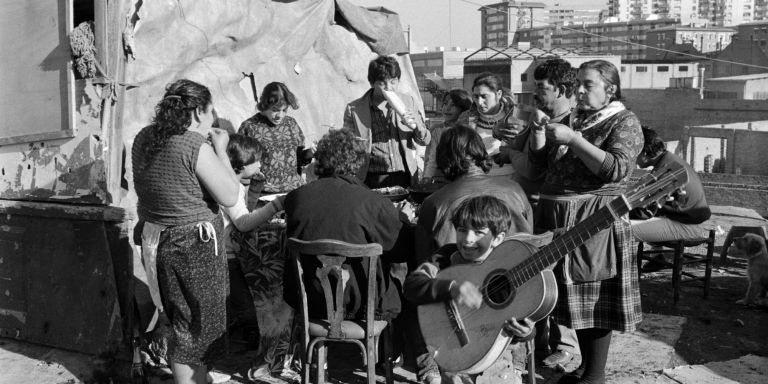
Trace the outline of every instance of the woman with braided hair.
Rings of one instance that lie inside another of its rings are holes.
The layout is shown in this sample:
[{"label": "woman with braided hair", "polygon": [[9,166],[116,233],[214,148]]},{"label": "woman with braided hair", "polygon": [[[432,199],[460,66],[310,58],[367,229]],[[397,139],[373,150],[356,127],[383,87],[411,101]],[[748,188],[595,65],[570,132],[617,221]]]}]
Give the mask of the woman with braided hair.
[{"label": "woman with braided hair", "polygon": [[142,253],[153,300],[158,308],[166,313],[173,331],[167,356],[176,383],[206,384],[207,364],[225,351],[227,271],[222,218],[219,214],[219,205],[229,207],[236,203],[239,185],[226,154],[227,133],[212,129],[214,114],[210,91],[204,86],[189,80],[182,79],[169,84],[162,99],[157,105],[152,123],[140,131],[135,140],[132,150],[134,185],[138,198],[138,213],[140,221]]}]

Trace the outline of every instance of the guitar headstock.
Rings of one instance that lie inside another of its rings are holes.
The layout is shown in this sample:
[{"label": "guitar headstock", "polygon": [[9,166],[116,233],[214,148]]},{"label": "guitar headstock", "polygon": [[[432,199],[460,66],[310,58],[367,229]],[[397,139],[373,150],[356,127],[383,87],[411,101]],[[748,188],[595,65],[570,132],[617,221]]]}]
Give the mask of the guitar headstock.
[{"label": "guitar headstock", "polygon": [[644,176],[627,190],[624,196],[630,209],[641,207],[645,207],[658,202],[677,191],[688,183],[688,176],[685,167],[681,164],[671,163],[656,169]]}]

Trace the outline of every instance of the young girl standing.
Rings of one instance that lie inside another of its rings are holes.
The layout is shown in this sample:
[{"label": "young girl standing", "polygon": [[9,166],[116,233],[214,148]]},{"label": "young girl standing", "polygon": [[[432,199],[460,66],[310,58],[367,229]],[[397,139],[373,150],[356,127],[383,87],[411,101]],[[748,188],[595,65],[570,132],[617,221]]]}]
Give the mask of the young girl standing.
[{"label": "young girl standing", "polygon": [[295,109],[299,107],[295,96],[284,83],[272,82],[264,87],[257,105],[258,112],[253,116],[242,123],[238,131],[239,134],[255,138],[264,146],[264,155],[261,170],[266,180],[252,179],[248,196],[248,208],[253,209],[258,198],[262,193],[271,194],[288,192],[304,184],[304,180],[297,171],[297,148],[304,146],[305,136],[295,119],[287,115],[288,106]]}]

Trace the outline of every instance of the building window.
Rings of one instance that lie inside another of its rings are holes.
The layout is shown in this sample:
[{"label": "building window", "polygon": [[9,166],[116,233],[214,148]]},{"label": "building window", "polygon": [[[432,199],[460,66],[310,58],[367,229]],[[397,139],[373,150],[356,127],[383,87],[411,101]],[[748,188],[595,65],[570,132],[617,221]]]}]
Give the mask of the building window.
[{"label": "building window", "polygon": [[522,82],[526,82],[527,80],[527,73],[522,73],[520,76],[520,81]]},{"label": "building window", "polygon": [[669,66],[658,66],[657,69],[658,72],[669,72]]},{"label": "building window", "polygon": [[647,66],[637,66],[636,68],[636,72],[647,72]]},{"label": "building window", "polygon": [[622,73],[626,72],[626,68],[625,66],[621,66],[620,69],[620,70]]},{"label": "building window", "polygon": [[679,66],[678,70],[681,72],[687,72],[688,70],[688,66],[686,65],[683,65]]}]

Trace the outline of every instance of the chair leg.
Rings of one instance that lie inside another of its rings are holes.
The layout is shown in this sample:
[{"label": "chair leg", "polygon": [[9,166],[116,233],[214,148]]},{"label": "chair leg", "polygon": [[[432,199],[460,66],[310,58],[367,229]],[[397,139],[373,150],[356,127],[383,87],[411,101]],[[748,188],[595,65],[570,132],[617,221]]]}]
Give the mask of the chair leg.
[{"label": "chair leg", "polygon": [[376,384],[376,374],[375,372],[377,348],[373,337],[369,336],[366,341],[367,367],[367,380],[368,384]]},{"label": "chair leg", "polygon": [[682,242],[677,242],[675,249],[673,265],[673,303],[675,307],[679,300],[681,277],[682,271],[683,257],[684,247]]},{"label": "chair leg", "polygon": [[710,285],[711,276],[714,253],[714,248],[715,234],[714,230],[710,230],[709,239],[707,247],[706,265],[704,283],[704,299],[708,298]]},{"label": "chair leg", "polygon": [[531,384],[536,384],[535,361],[535,340],[529,340],[526,344],[528,350],[527,359],[527,367],[529,382]]},{"label": "chair leg", "polygon": [[[393,376],[392,348],[392,342],[391,319],[388,324],[383,333],[384,339],[384,350],[385,358],[384,363],[386,384],[394,384]],[[378,351],[378,348],[375,349]]]},{"label": "chair leg", "polygon": [[318,384],[325,384],[325,368],[327,352],[327,347],[324,342],[319,342],[317,348],[317,376],[316,380]]},{"label": "chair leg", "polygon": [[644,244],[641,240],[638,244],[637,253],[637,260],[638,279],[641,277],[642,273],[642,264],[644,248]]},{"label": "chair leg", "polygon": [[724,242],[724,244],[721,251],[720,260],[720,265],[724,267],[727,263],[727,253],[728,249],[732,243],[733,241],[733,236],[732,231],[729,230],[729,231]]}]

